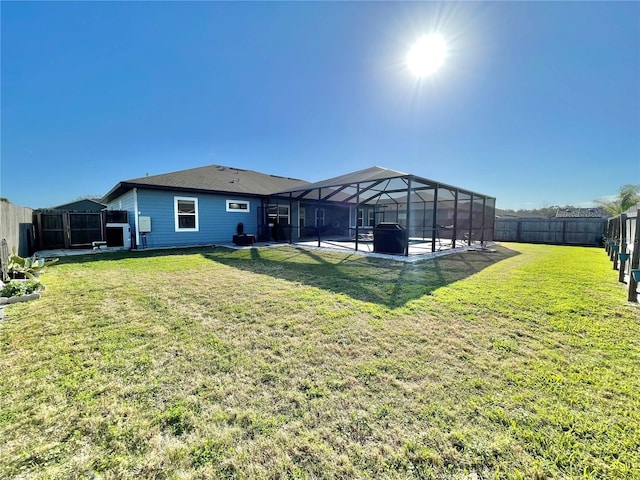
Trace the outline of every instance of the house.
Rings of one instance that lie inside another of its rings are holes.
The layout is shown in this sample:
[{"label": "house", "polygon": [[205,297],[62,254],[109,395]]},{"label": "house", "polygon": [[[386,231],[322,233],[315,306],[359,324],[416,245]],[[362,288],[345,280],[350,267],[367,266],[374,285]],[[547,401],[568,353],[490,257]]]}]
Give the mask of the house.
[{"label": "house", "polygon": [[[120,182],[102,198],[109,210],[123,210],[128,212],[128,222],[134,238],[133,246],[161,247],[203,245],[230,241],[239,223],[243,224],[245,233],[256,234],[260,231],[262,239],[266,236],[263,219],[268,208],[268,200],[271,195],[288,189],[301,187],[309,183],[302,180],[266,174],[250,170],[216,165],[202,167],[133,179]],[[289,223],[290,213],[283,210],[279,213],[276,208],[274,219]]]},{"label": "house", "polygon": [[159,175],[149,176],[120,182],[102,198],[109,211],[127,211],[126,226],[132,233],[132,248],[149,247],[191,246],[230,242],[239,224],[243,224],[245,233],[255,234],[262,241],[298,241],[306,239],[339,238],[358,241],[364,234],[370,234],[378,224],[396,224],[403,232],[401,253],[408,255],[410,242],[430,242],[432,252],[441,238],[447,238],[454,247],[456,242],[488,241],[492,239],[495,210],[495,198],[420,177],[381,167],[372,167],[314,183],[302,180],[218,165],[212,165]]}]

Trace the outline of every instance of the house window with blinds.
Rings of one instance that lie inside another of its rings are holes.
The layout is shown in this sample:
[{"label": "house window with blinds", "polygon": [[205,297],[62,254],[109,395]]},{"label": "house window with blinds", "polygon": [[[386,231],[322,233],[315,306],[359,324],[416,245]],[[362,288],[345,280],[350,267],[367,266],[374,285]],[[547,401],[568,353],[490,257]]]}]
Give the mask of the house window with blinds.
[{"label": "house window with blinds", "polygon": [[247,213],[250,212],[250,202],[242,200],[226,200],[226,212],[243,212]]},{"label": "house window with blinds", "polygon": [[198,209],[198,199],[191,197],[174,197],[175,227],[176,232],[191,232],[199,230]]}]

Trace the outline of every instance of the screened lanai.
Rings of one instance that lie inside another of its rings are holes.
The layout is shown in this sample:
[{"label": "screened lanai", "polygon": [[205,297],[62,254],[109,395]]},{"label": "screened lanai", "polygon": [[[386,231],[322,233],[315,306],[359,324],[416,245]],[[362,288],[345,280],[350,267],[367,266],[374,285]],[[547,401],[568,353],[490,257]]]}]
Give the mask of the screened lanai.
[{"label": "screened lanai", "polygon": [[417,176],[379,167],[366,169],[279,193],[270,197],[264,209],[263,220],[272,229],[279,229],[281,240],[292,242],[312,242],[320,247],[329,244],[351,249],[405,255],[421,254],[487,242],[493,240],[495,209],[495,198],[468,190]]}]

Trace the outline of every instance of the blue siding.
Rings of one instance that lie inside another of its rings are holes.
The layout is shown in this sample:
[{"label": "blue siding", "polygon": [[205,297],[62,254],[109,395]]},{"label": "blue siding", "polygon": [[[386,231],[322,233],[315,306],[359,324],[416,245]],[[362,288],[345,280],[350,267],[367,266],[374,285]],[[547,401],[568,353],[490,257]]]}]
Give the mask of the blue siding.
[{"label": "blue siding", "polygon": [[[260,199],[230,195],[198,194],[193,194],[176,191],[166,191],[138,189],[138,207],[139,215],[151,217],[151,232],[146,234],[147,248],[158,247],[201,245],[216,243],[230,243],[240,221],[244,224],[244,232],[248,234],[257,234],[257,224],[258,210],[261,205]],[[199,232],[176,232],[175,225],[174,198],[177,196],[181,197],[198,198]],[[250,202],[250,211],[226,212],[226,200],[245,200]]]}]

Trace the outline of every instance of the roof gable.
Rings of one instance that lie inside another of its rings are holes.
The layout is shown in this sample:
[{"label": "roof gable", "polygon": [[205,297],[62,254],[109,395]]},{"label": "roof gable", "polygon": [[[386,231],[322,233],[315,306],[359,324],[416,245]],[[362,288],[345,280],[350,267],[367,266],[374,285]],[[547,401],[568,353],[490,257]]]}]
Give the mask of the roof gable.
[{"label": "roof gable", "polygon": [[72,202],[48,208],[54,210],[81,211],[92,211],[98,212],[105,208],[105,205],[100,202],[90,198],[86,198]]}]

